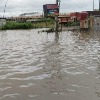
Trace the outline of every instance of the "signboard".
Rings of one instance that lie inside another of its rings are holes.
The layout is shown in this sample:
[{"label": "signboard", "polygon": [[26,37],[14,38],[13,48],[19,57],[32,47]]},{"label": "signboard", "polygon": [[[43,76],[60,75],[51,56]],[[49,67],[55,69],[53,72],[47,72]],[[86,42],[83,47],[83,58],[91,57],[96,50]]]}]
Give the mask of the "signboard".
[{"label": "signboard", "polygon": [[59,14],[59,6],[56,4],[45,4],[47,5],[43,5],[44,15],[45,17],[50,16],[54,16]]}]

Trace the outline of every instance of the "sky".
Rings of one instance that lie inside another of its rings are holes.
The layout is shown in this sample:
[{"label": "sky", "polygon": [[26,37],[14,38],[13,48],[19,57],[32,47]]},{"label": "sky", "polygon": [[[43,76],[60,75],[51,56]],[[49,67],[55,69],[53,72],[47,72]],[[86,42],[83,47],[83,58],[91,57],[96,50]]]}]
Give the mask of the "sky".
[{"label": "sky", "polygon": [[[38,12],[43,13],[43,5],[46,4],[55,4],[56,2],[56,0],[8,0],[6,7],[6,9],[5,6],[7,0],[0,0],[0,17],[4,16],[2,15],[7,16],[18,16],[20,14],[30,12],[28,13],[34,12]],[[61,0],[60,9],[60,13],[64,13],[75,12],[85,11],[89,10],[87,11],[91,10],[89,11],[93,10],[93,0]],[[98,5],[99,7],[98,2],[99,0],[94,0],[95,9],[98,9]],[[4,7],[5,9],[5,13],[4,12]]]}]

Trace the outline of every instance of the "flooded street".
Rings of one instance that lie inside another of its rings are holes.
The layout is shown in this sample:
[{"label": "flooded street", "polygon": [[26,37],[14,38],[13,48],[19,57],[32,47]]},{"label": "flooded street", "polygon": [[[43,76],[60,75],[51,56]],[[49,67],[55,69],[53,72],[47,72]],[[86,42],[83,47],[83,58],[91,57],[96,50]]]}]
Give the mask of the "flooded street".
[{"label": "flooded street", "polygon": [[55,36],[55,34],[53,33],[37,33],[42,29],[34,29],[32,30],[18,30],[0,31],[0,100],[100,100],[100,34],[91,32],[89,33],[85,33],[66,31],[59,33],[59,37]]}]

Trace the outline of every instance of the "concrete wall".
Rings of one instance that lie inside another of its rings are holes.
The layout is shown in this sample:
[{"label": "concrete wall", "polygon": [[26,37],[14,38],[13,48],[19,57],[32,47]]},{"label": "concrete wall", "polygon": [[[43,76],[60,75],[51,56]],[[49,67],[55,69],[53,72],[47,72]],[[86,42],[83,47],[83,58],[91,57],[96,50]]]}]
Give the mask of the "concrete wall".
[{"label": "concrete wall", "polygon": [[90,28],[92,28],[94,27],[94,16],[90,16],[90,26],[89,24]]},{"label": "concrete wall", "polygon": [[100,16],[94,16],[94,28],[96,31],[100,30]]},{"label": "concrete wall", "polygon": [[88,29],[89,27],[89,23],[88,19],[84,19],[86,20],[81,20],[80,23],[80,28],[83,29]]}]

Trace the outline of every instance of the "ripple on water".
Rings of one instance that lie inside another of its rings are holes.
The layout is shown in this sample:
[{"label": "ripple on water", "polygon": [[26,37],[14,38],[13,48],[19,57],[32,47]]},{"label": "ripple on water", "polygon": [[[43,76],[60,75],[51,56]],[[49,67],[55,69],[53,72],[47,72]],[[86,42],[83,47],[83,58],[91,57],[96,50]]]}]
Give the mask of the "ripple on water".
[{"label": "ripple on water", "polygon": [[100,62],[99,64],[100,56],[100,40],[98,34],[95,34],[95,38],[93,34],[94,33],[85,33],[66,31],[59,33],[59,37],[58,37],[53,33],[39,33],[37,32],[42,30],[40,29],[36,29],[32,30],[18,30],[0,31],[0,99],[3,100],[34,100],[66,100],[66,98],[69,100],[99,100],[100,98],[99,93],[100,95],[100,84],[96,84],[100,82]]}]

